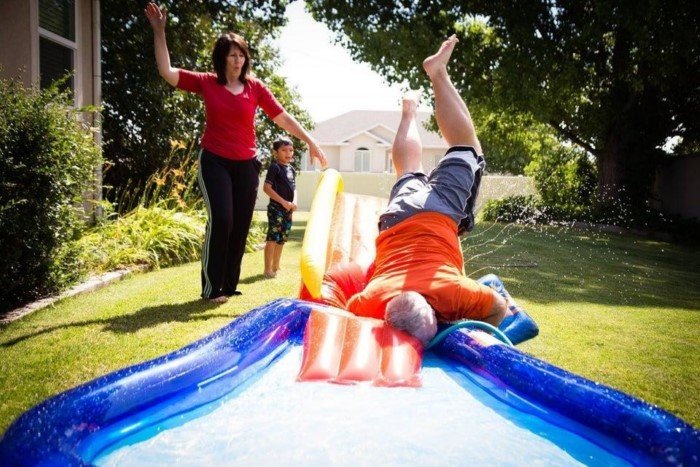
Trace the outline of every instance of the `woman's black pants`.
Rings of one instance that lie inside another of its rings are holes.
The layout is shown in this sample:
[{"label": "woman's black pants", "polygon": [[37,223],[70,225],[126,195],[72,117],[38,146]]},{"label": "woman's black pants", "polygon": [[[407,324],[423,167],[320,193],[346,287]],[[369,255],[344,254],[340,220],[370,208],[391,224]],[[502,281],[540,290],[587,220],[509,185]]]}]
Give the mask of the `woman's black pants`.
[{"label": "woman's black pants", "polygon": [[246,241],[253,215],[259,181],[260,165],[256,158],[239,161],[223,158],[203,149],[200,154],[198,178],[208,215],[205,237],[202,252],[202,297],[207,299],[225,295],[235,295],[240,275],[242,258],[245,251]]}]

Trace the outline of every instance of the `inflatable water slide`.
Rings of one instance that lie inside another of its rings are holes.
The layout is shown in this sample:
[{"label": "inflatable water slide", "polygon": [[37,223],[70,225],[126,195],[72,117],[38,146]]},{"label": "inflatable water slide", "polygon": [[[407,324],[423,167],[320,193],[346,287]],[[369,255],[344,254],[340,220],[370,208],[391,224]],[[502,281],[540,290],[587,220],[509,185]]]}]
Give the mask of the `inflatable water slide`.
[{"label": "inflatable water slide", "polygon": [[[281,298],[253,310],[218,331],[171,354],[111,373],[44,401],[20,416],[0,439],[0,465],[406,465],[700,465],[700,432],[671,414],[638,399],[538,360],[484,331],[467,327],[451,332],[427,351],[416,340],[375,320],[354,317],[343,311],[313,300]],[[304,241],[302,268],[303,287],[312,298],[319,296],[324,273],[331,265],[351,261],[366,265],[373,261],[377,217],[386,201],[342,192],[341,175],[328,169],[318,185]]]}]

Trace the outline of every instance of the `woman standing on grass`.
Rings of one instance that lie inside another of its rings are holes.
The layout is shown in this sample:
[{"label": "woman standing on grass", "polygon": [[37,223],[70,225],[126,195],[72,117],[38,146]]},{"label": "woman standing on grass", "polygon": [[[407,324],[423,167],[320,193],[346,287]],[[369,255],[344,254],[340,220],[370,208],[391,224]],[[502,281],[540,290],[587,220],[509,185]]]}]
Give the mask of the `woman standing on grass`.
[{"label": "woman standing on grass", "polygon": [[165,29],[167,10],[162,10],[154,3],[149,3],[145,11],[154,33],[155,54],[159,73],[168,83],[180,89],[202,95],[206,111],[206,122],[201,144],[198,179],[208,213],[208,219],[202,257],[202,297],[217,303],[224,303],[231,295],[241,295],[237,288],[245,246],[255,204],[261,166],[256,157],[255,114],[258,106],[280,127],[308,144],[311,157],[318,159],[323,168],[326,164],[326,158],[316,142],[293,116],[289,115],[261,81],[249,75],[250,56],[246,40],[234,33],[223,34],[214,45],[212,53],[214,73],[201,73],[172,67],[167,47]]}]

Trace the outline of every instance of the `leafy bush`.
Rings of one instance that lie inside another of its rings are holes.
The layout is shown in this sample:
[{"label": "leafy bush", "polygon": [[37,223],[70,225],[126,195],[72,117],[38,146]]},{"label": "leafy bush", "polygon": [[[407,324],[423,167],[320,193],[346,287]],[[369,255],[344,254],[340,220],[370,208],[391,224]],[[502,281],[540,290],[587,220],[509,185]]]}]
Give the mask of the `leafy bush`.
[{"label": "leafy bush", "polygon": [[79,111],[71,107],[70,97],[54,88],[46,90],[25,87],[17,81],[0,80],[0,226],[0,276],[3,282],[0,292],[0,311],[6,311],[35,298],[55,292],[79,278],[82,272],[77,263],[79,254],[72,240],[76,239],[84,225],[82,203],[84,194],[94,182],[94,171],[100,161],[100,152],[94,143],[92,130],[82,122]]},{"label": "leafy bush", "polygon": [[525,173],[533,178],[537,192],[544,203],[551,206],[580,206],[589,204],[596,188],[596,171],[593,163],[584,152],[570,148],[560,146],[556,150],[542,151],[534,154],[532,160],[525,169]]},{"label": "leafy bush", "polygon": [[569,205],[550,205],[544,202],[539,196],[515,196],[487,201],[479,214],[481,220],[491,221],[539,224],[547,224],[562,221],[589,220],[591,216],[591,209],[585,206]]},{"label": "leafy bush", "polygon": [[205,215],[200,211],[181,212],[156,206],[147,208],[138,207],[122,217],[105,221],[92,229],[77,242],[81,261],[87,269],[94,273],[136,265],[147,265],[155,268],[164,267],[196,260],[200,255],[205,219]]}]

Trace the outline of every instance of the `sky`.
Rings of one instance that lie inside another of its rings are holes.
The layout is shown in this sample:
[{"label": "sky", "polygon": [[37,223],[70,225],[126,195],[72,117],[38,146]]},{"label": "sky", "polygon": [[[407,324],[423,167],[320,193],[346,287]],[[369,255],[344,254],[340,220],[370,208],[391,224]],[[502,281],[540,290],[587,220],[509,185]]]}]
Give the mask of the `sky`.
[{"label": "sky", "polygon": [[342,47],[332,43],[333,36],[326,26],[317,22],[304,10],[304,2],[293,2],[287,9],[288,24],[283,28],[280,38],[276,41],[283,63],[280,74],[287,78],[287,83],[293,87],[301,94],[302,100],[301,105],[312,117],[314,121],[319,122],[352,110],[399,110],[402,89],[397,85],[390,87],[379,74],[373,72],[367,64],[354,62],[349,53]]}]

